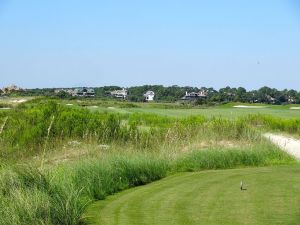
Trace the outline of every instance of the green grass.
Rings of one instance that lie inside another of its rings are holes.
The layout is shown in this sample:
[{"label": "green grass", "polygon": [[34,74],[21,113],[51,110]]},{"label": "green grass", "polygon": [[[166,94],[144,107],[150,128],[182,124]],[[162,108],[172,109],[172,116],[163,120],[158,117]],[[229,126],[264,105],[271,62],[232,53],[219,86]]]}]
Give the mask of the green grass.
[{"label": "green grass", "polygon": [[[109,225],[109,224],[152,225],[158,224],[163,225],[171,225],[216,224],[299,224],[300,218],[300,214],[299,210],[300,204],[300,164],[286,166],[209,171],[194,173],[188,173],[178,174],[148,185],[131,189],[109,197],[105,201],[100,201],[90,206],[85,215],[90,224]],[[247,190],[242,191],[238,188],[242,179],[246,185]]]},{"label": "green grass", "polygon": [[139,156],[125,157],[112,156],[111,158],[92,160],[86,160],[74,163],[64,164],[59,167],[42,171],[29,165],[17,166],[11,169],[7,169],[0,172],[0,225],[58,225],[74,225],[81,224],[81,218],[84,208],[90,203],[96,200],[102,199],[108,195],[132,187],[148,183],[166,176],[167,170],[167,166],[166,162],[155,158],[144,155]]},{"label": "green grass", "polygon": [[160,153],[128,153],[125,148],[122,152],[109,154],[100,158],[90,158],[62,164],[56,167],[50,167],[43,170],[32,166],[27,165],[4,168],[0,174],[0,225],[5,225],[12,224],[17,225],[42,224],[53,225],[57,224],[66,225],[76,225],[81,223],[84,210],[87,205],[97,200],[102,200],[111,195],[126,189],[150,183],[174,173],[185,171],[198,171],[210,169],[217,169],[232,168],[254,166],[262,166],[295,162],[291,157],[270,144],[266,145],[261,142],[260,147],[254,148],[250,146],[239,149],[218,149],[196,150],[190,153],[165,156],[160,155]]},{"label": "green grass", "polygon": [[[198,116],[186,117],[191,110],[216,110],[220,112],[233,109],[228,105],[205,109],[196,108],[192,109],[169,104],[138,104],[134,106],[124,102],[116,104],[116,108],[109,109],[111,113],[101,112],[101,109],[93,107],[94,112],[85,108],[87,103],[83,101],[80,105],[66,106],[66,102],[46,99],[36,99],[19,105],[8,111],[0,110],[0,219],[0,225],[12,224],[17,225],[31,224],[52,225],[56,224],[75,225],[81,224],[82,213],[87,205],[123,190],[137,186],[147,184],[172,174],[189,171],[201,171],[211,169],[224,169],[274,165],[292,163],[294,159],[263,138],[260,133],[263,129],[289,132],[295,134],[300,134],[300,120],[266,116],[239,117],[235,119],[217,118],[208,118],[209,116]],[[181,117],[171,114],[182,111]],[[87,104],[91,106],[95,103],[91,101]],[[290,112],[282,107],[281,111]],[[272,106],[269,110],[278,110]],[[245,109],[234,109],[237,112]],[[117,114],[118,110],[125,110]],[[100,146],[109,146],[104,148]]]},{"label": "green grass", "polygon": [[93,111],[98,111],[105,112],[129,114],[138,112],[141,113],[149,113],[156,114],[162,116],[169,116],[179,118],[184,117],[201,115],[207,117],[220,117],[233,119],[238,117],[245,116],[250,114],[254,114],[269,115],[277,117],[286,118],[300,118],[300,110],[291,110],[286,106],[268,106],[268,108],[249,109],[245,108],[235,108],[231,107],[219,106],[220,107],[196,108],[188,108],[184,109],[180,108],[172,108],[174,109],[166,108],[168,109],[162,108],[141,107],[135,108],[120,108],[116,107],[110,108],[105,107],[93,108],[88,108]]}]

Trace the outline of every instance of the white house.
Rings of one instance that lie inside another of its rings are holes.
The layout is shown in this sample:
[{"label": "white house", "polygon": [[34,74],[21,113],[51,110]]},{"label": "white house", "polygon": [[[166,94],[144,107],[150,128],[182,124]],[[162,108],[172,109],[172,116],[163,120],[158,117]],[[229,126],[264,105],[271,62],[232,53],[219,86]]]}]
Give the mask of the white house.
[{"label": "white house", "polygon": [[153,101],[155,96],[155,93],[152,91],[147,91],[143,96],[145,97],[145,101]]},{"label": "white house", "polygon": [[127,99],[125,98],[127,98],[128,92],[127,90],[123,88],[122,90],[117,90],[111,91],[111,95],[117,98]]}]

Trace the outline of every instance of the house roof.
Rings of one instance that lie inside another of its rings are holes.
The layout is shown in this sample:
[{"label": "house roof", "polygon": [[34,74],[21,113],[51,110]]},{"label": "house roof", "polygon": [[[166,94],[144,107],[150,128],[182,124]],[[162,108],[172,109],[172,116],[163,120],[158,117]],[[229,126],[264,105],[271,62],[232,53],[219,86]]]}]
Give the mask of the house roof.
[{"label": "house roof", "polygon": [[155,93],[152,91],[148,91],[143,95],[146,96],[153,95],[154,97]]}]

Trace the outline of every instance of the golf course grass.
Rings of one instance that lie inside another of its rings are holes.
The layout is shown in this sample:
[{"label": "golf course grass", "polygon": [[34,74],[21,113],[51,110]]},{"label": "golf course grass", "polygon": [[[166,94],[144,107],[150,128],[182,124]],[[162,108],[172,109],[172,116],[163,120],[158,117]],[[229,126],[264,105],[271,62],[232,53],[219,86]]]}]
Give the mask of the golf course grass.
[{"label": "golf course grass", "polygon": [[287,119],[292,118],[300,118],[300,110],[292,110],[286,107],[282,106],[269,106],[266,108],[245,108],[223,107],[215,107],[201,108],[179,109],[171,109],[143,107],[137,108],[127,108],[109,107],[111,108],[97,107],[99,108],[88,107],[91,111],[95,111],[126,114],[137,113],[148,113],[155,114],[161,116],[169,116],[179,118],[190,116],[197,116],[201,115],[207,117],[220,117],[225,118],[232,119],[251,114],[257,115],[257,114],[274,116]]},{"label": "golf course grass", "polygon": [[[284,166],[257,168],[251,168],[207,171],[194,173],[183,173],[174,175],[157,182],[125,191],[109,197],[105,200],[99,201],[89,207],[85,215],[86,220],[91,224],[99,224],[103,225],[114,224],[147,225],[163,225],[224,224],[299,224],[300,218],[300,164],[293,164]],[[243,181],[247,190],[240,191],[240,182]]]}]

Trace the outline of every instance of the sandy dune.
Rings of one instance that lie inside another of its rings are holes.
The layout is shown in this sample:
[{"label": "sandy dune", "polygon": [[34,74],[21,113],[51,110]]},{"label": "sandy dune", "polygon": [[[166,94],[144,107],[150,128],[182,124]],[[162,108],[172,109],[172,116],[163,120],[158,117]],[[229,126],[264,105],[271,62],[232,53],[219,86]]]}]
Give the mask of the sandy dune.
[{"label": "sandy dune", "polygon": [[282,135],[267,133],[263,135],[265,136],[264,137],[268,138],[270,141],[277,145],[283,150],[287,152],[292,155],[299,160],[300,160],[300,140]]}]

